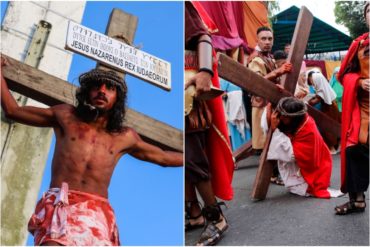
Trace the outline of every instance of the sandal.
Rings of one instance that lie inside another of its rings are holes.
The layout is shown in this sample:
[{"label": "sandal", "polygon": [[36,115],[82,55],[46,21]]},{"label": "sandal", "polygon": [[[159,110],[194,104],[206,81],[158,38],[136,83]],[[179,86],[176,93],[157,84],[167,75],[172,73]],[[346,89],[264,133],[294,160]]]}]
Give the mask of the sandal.
[{"label": "sandal", "polygon": [[[228,228],[228,225],[226,220],[222,215],[222,218],[218,221],[213,221],[208,224],[205,229],[202,233],[200,238],[196,245],[199,246],[212,246],[216,244],[220,241],[223,234]],[[219,229],[216,225],[222,222],[223,222],[224,220],[225,224],[223,228]]]},{"label": "sandal", "polygon": [[[224,202],[221,202],[204,208],[203,212],[207,220],[207,225],[204,229],[200,237],[200,238],[196,244],[198,246],[212,246],[218,243],[221,239],[223,234],[228,228],[228,224],[226,218],[224,217],[220,208],[220,205],[224,205],[226,206]],[[222,224],[222,228],[218,228],[220,223],[224,223]]]},{"label": "sandal", "polygon": [[[199,215],[195,216],[191,216],[190,209],[192,204],[195,203],[199,204],[200,209],[202,209],[202,206],[200,202],[196,201],[188,201],[186,202],[185,215],[185,231],[188,231],[193,230],[199,228],[201,228],[205,226],[205,221],[202,211]],[[191,220],[195,221],[196,220],[200,219],[202,216],[203,220],[202,223],[192,224],[191,225]]]},{"label": "sandal", "polygon": [[284,183],[280,176],[280,175],[276,177],[271,177],[270,180],[270,182],[275,184],[277,185],[284,186]]},{"label": "sandal", "polygon": [[[335,207],[336,215],[345,215],[353,213],[364,212],[366,207],[366,203],[365,200],[360,201],[350,200],[350,201],[345,203],[345,204]],[[356,206],[356,203],[364,203],[364,206],[362,207]]]}]

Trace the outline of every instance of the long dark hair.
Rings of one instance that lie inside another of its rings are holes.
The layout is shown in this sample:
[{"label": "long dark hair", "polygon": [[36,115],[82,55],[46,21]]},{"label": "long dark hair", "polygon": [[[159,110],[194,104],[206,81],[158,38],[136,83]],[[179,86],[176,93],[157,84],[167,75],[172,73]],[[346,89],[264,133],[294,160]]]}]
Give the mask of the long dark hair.
[{"label": "long dark hair", "polygon": [[121,132],[125,130],[124,123],[124,119],[126,112],[127,88],[125,81],[121,78],[113,71],[107,71],[98,69],[94,69],[79,76],[79,80],[80,86],[76,92],[76,98],[78,102],[76,109],[77,116],[84,122],[89,122],[93,121],[97,118],[99,114],[99,110],[92,106],[89,98],[89,93],[92,88],[103,84],[115,86],[117,94],[116,101],[113,106],[108,113],[108,120],[106,128],[107,132]]},{"label": "long dark hair", "polygon": [[294,134],[302,124],[305,121],[307,113],[307,107],[304,102],[300,100],[293,97],[285,97],[280,99],[278,104],[276,108],[279,111],[282,116],[286,116],[290,118],[291,120],[289,126],[285,126],[282,122],[278,126],[281,131]]}]

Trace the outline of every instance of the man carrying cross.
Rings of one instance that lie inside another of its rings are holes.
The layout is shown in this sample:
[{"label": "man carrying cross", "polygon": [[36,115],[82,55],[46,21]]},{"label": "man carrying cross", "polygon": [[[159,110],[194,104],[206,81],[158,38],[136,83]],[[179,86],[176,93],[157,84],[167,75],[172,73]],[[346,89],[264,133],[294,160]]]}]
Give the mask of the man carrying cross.
[{"label": "man carrying cross", "polygon": [[[278,160],[297,164],[298,169],[294,168],[295,164],[290,164],[283,169],[286,185],[292,193],[303,195],[308,194],[320,198],[329,198],[336,195],[328,190],[330,183],[330,179],[332,167],[332,159],[328,148],[324,142],[318,130],[314,120],[307,114],[307,107],[304,102],[293,97],[282,97],[273,113],[270,106],[267,109],[267,122],[270,122],[270,127],[274,133],[272,138],[269,152],[269,156],[272,157],[271,152],[276,152],[273,156]],[[282,141],[287,135],[290,140]]]},{"label": "man carrying cross", "polygon": [[[143,141],[134,130],[123,125],[123,121],[126,109],[125,105],[127,90],[125,82],[112,71],[104,71],[95,69],[83,74],[79,77],[80,87],[76,94],[78,103],[77,107],[66,104],[57,105],[49,108],[41,108],[29,106],[19,107],[10,92],[3,76],[1,78],[1,104],[6,117],[21,123],[37,127],[53,127],[56,137],[56,145],[52,165],[52,172],[50,188],[38,203],[28,225],[29,231],[35,236],[35,245],[120,245],[118,232],[113,211],[108,201],[108,189],[111,177],[118,160],[125,154],[130,154],[139,159],[152,162],[164,166],[181,166],[183,162],[182,154],[163,150]],[[1,58],[1,68],[7,64],[4,58]]]},{"label": "man carrying cross", "polygon": [[[280,76],[291,71],[292,67],[291,63],[285,63],[278,68],[273,57],[270,53],[273,45],[273,34],[270,28],[266,27],[260,27],[257,31],[257,45],[254,51],[248,59],[247,63],[247,67],[265,78],[275,83],[279,83]],[[267,103],[267,100],[261,97],[257,96],[253,96],[251,102],[252,100],[252,148],[259,151],[263,149],[265,141],[265,136],[261,127],[261,119],[262,113]],[[278,179],[278,170],[275,166],[273,176],[271,181],[279,184],[283,183]]]}]

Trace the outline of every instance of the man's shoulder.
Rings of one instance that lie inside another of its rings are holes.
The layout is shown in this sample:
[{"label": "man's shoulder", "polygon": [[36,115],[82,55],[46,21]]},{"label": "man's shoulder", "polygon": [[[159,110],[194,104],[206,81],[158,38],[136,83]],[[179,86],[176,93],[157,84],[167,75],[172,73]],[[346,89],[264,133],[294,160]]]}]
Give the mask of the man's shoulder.
[{"label": "man's shoulder", "polygon": [[248,68],[257,73],[264,75],[266,74],[265,63],[261,57],[257,56],[257,57],[252,58],[249,62],[247,66]]},{"label": "man's shoulder", "polygon": [[57,104],[59,105],[55,105],[51,107],[53,109],[57,111],[71,111],[75,109],[75,106],[68,104]]},{"label": "man's shoulder", "polygon": [[75,115],[75,106],[68,104],[59,104],[51,107],[51,108],[57,116],[62,116]]},{"label": "man's shoulder", "polygon": [[263,64],[265,63],[263,59],[261,59],[263,58],[259,56],[255,56],[255,57],[251,59],[251,63],[254,62],[260,63]]},{"label": "man's shoulder", "polygon": [[110,133],[112,134],[112,135],[118,138],[124,138],[126,140],[132,138],[136,139],[136,138],[138,135],[139,134],[135,131],[136,130],[130,127],[125,127],[119,132]]},{"label": "man's shoulder", "polygon": [[255,63],[264,64],[264,60],[262,58],[260,53],[256,51],[254,51],[250,56],[248,59],[248,64],[253,63]]},{"label": "man's shoulder", "polygon": [[125,127],[121,132],[111,133],[109,134],[112,136],[113,136],[114,141],[117,145],[121,145],[123,146],[128,150],[136,146],[136,145],[141,139],[139,135],[134,129],[129,127]]}]

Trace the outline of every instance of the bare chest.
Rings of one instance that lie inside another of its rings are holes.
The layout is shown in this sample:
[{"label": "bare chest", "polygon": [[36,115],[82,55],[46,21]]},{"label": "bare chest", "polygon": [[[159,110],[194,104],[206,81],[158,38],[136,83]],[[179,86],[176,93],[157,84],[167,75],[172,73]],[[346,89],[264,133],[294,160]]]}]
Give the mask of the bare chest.
[{"label": "bare chest", "polygon": [[100,131],[88,125],[89,124],[78,122],[80,123],[70,123],[64,127],[60,133],[57,133],[57,150],[63,160],[73,161],[74,164],[87,165],[95,167],[110,166],[114,166],[121,154],[122,147],[115,137],[104,131]]}]

